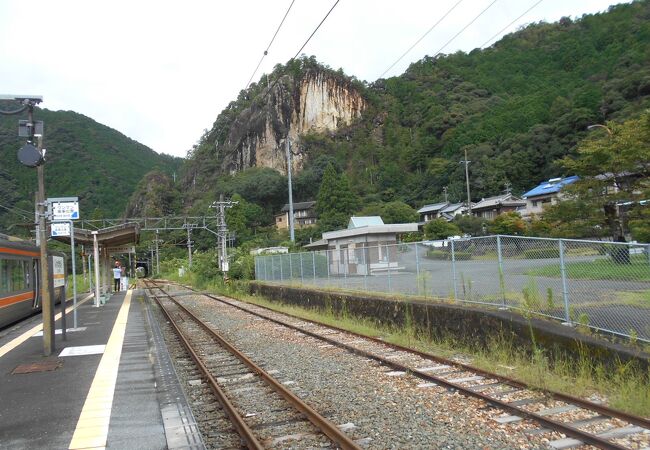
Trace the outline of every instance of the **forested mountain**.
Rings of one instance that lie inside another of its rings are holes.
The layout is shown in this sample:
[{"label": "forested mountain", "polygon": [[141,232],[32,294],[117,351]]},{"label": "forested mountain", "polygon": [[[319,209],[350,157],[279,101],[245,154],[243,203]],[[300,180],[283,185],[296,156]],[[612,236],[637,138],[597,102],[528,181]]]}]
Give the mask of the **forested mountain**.
[{"label": "forested mountain", "polygon": [[[425,58],[411,65],[403,75],[364,84],[316,63],[314,58],[302,58],[277,68],[238,97],[218,117],[213,128],[202,137],[186,165],[185,184],[194,202],[202,203],[201,197],[237,192],[250,201],[258,201],[237,189],[249,166],[257,167],[254,178],[262,185],[276,178],[259,167],[271,167],[282,173],[283,140],[278,137],[289,128],[286,121],[271,121],[278,162],[272,165],[250,157],[246,164],[223,165],[229,151],[246,140],[233,141],[233,137],[249,136],[264,128],[268,117],[258,111],[281,111],[277,117],[290,118],[311,107],[308,103],[292,102],[286,98],[304,99],[304,82],[318,72],[335,79],[353,95],[361,95],[359,113],[327,130],[305,129],[295,137],[294,147],[301,169],[294,179],[294,200],[315,199],[325,166],[331,162],[340,171],[345,172],[354,192],[363,200],[360,206],[369,202],[402,200],[414,207],[441,199],[443,187],[447,185],[450,201],[464,200],[464,172],[460,161],[467,149],[473,200],[497,194],[508,188],[518,195],[543,180],[569,174],[556,162],[564,156],[575,154],[577,143],[587,135],[587,125],[613,120],[620,121],[637,116],[650,105],[650,0],[610,7],[607,13],[584,16],[576,20],[565,18],[556,23],[535,23],[508,35],[489,48]],[[284,204],[286,192],[279,187],[266,191],[263,206]],[[276,79],[283,90],[266,92]]]},{"label": "forested mountain", "polygon": [[[46,149],[45,178],[46,193],[48,197],[79,196],[82,217],[87,218],[93,216],[118,217],[123,214],[129,198],[144,175],[154,168],[170,174],[179,169],[182,159],[160,154],[120,133],[85,116],[71,111],[52,111],[45,109],[35,109],[34,119],[45,121],[44,145]],[[7,229],[11,224],[26,221],[21,217],[9,212],[6,208],[19,208],[28,212],[34,209],[34,193],[37,189],[36,170],[21,165],[17,158],[17,151],[24,143],[24,138],[17,137],[18,119],[26,119],[22,116],[0,116],[0,206],[0,228]]]}]

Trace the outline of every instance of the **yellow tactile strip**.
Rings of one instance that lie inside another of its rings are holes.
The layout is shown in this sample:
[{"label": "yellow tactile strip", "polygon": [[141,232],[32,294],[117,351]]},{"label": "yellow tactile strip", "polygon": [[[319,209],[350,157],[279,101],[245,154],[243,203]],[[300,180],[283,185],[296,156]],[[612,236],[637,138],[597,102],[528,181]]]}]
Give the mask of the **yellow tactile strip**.
[{"label": "yellow tactile strip", "polygon": [[106,447],[113,399],[121,354],[131,300],[132,291],[129,290],[119,311],[103,355],[98,367],[78,421],[70,444],[68,449],[101,449]]},{"label": "yellow tactile strip", "polygon": [[[42,330],[43,324],[41,323],[31,328],[1,347],[0,348],[0,357],[2,357],[9,352],[17,347],[38,332]],[[82,300],[77,302],[77,307],[80,306],[91,298],[92,298],[92,294]],[[66,314],[72,311],[74,309],[73,305],[66,308]],[[55,320],[59,320],[61,316],[60,312],[55,315]]]}]

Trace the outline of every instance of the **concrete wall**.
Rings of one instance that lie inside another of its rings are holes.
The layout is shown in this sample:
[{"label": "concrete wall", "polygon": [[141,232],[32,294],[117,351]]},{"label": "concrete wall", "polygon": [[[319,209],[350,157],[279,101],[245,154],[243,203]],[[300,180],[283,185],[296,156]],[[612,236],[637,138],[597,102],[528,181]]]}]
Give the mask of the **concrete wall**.
[{"label": "concrete wall", "polygon": [[646,371],[650,366],[650,354],[632,348],[580,333],[574,329],[549,320],[535,319],[529,321],[517,314],[507,311],[492,310],[440,302],[428,302],[413,300],[396,300],[272,285],[256,282],[250,282],[251,293],[263,295],[270,300],[319,310],[330,310],[337,313],[344,311],[350,316],[374,319],[378,323],[383,325],[402,326],[410,320],[419,332],[432,337],[445,338],[453,337],[464,345],[486,347],[495,336],[501,335],[513,340],[513,346],[532,350],[531,325],[537,344],[544,349],[550,358],[560,354],[576,359],[584,352],[595,361],[608,366],[616,362],[634,362]]}]

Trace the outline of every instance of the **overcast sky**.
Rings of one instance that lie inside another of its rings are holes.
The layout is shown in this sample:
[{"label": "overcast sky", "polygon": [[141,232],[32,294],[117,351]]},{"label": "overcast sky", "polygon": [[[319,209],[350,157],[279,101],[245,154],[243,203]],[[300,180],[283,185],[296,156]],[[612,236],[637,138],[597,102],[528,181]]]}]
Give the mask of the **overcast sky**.
[{"label": "overcast sky", "polygon": [[[43,107],[54,110],[75,110],[115,129],[159,152],[183,156],[212,125],[218,114],[244,87],[292,0],[178,1],[113,0],[109,1],[67,0],[3,0],[0,4],[0,94],[38,94],[44,97]],[[316,56],[319,61],[363,80],[374,81],[405,51],[450,9],[458,0],[342,0],[302,53]],[[295,0],[293,7],[255,78],[292,58],[336,0]],[[459,50],[470,51],[483,43],[539,0],[498,0],[442,52],[447,54]],[[410,63],[435,52],[495,0],[464,0],[385,77],[400,75]],[[512,32],[523,24],[543,20],[551,22],[563,16],[579,17],[583,14],[605,11],[615,0],[544,0],[503,33]]]}]

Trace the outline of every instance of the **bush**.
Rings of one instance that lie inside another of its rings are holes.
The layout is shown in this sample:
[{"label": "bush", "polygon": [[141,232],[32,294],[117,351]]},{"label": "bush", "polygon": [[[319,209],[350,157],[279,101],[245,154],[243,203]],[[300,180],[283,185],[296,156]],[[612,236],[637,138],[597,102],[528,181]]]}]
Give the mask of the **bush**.
[{"label": "bush", "polygon": [[555,247],[548,247],[546,248],[540,248],[528,249],[523,252],[524,258],[529,259],[536,259],[555,258],[559,258],[559,248]]},{"label": "bush", "polygon": [[[452,255],[450,251],[434,250],[428,250],[426,256],[431,259],[442,260],[447,260],[451,261]],[[472,257],[472,253],[468,252],[455,251],[454,254],[455,260],[470,260]]]}]

